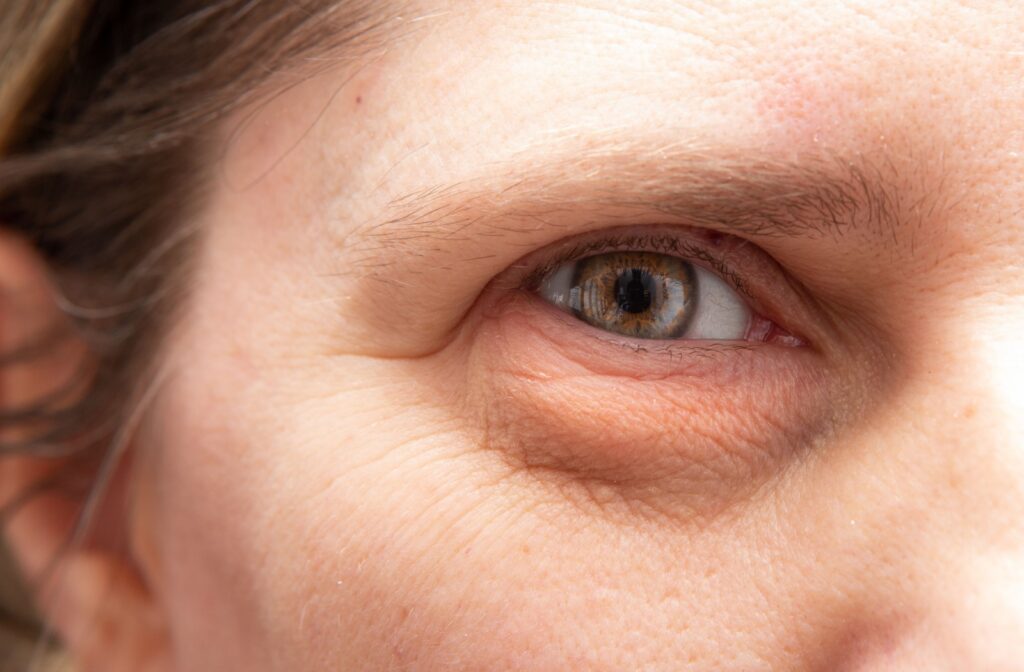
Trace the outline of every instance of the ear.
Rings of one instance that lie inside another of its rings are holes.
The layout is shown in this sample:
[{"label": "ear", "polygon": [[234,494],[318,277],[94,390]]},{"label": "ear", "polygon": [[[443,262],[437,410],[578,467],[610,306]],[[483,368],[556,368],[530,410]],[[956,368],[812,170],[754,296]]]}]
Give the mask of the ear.
[{"label": "ear", "polygon": [[[65,644],[79,671],[150,672],[170,670],[170,647],[162,611],[136,562],[127,530],[135,528],[127,501],[130,464],[115,465],[106,492],[98,493],[86,485],[104,458],[101,454],[57,458],[33,456],[27,447],[23,454],[0,453],[0,505],[3,536],[30,587],[42,617]],[[30,407],[72,386],[90,355],[83,343],[72,335],[46,343],[48,347],[35,351],[29,347],[64,321],[44,261],[28,243],[0,229],[0,447],[23,444],[36,428],[3,425],[2,414]],[[6,361],[6,354],[21,351],[25,356]],[[80,521],[89,500],[89,521]]]}]

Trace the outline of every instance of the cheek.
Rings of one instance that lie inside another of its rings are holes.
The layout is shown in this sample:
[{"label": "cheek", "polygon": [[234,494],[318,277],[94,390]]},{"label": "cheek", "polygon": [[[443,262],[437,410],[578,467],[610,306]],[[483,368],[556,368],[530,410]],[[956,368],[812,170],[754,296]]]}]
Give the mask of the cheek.
[{"label": "cheek", "polygon": [[272,408],[261,408],[254,400],[266,393],[255,358],[237,345],[191,335],[177,347],[180,359],[190,364],[173,375],[151,411],[143,434],[155,486],[139,491],[140,506],[149,512],[149,525],[158,533],[152,546],[157,550],[152,582],[169,613],[178,668],[197,671],[230,669],[271,670],[277,646],[274,635],[277,624],[263,592],[282,576],[273,562],[275,543],[268,526],[281,502],[282,465],[286,447],[270,434],[277,420]]},{"label": "cheek", "polygon": [[[792,617],[767,625],[758,615],[785,612],[807,586],[767,574],[751,585],[751,563],[767,565],[787,553],[786,540],[769,538],[772,522],[723,518],[704,531],[686,518],[687,504],[738,500],[740,474],[771,474],[776,456],[753,456],[749,445],[802,417],[752,409],[764,399],[738,367],[729,374],[733,392],[725,395],[715,360],[688,366],[692,377],[680,376],[679,364],[657,376],[623,376],[628,361],[604,351],[597,373],[580,367],[592,357],[551,326],[532,328],[513,312],[479,321],[442,353],[412,362],[319,356],[312,365],[245,341],[227,342],[223,325],[211,326],[180,346],[191,365],[171,382],[153,415],[160,488],[151,491],[159,551],[154,584],[169,609],[182,670],[468,669],[630,669],[640,660],[655,668],[674,669],[682,659],[719,670],[726,663],[745,669],[765,668]],[[769,398],[800,392],[798,382],[775,373],[779,387]],[[650,492],[659,492],[660,518],[635,503]],[[730,659],[714,643],[730,641]],[[654,393],[658,380],[670,391]]]},{"label": "cheek", "polygon": [[[474,419],[454,412],[460,405],[437,391],[462,385],[454,367],[348,362],[305,371],[239,366],[224,352],[192,347],[193,366],[172,382],[155,411],[150,434],[159,440],[155,469],[161,485],[143,495],[153,498],[153,526],[160,531],[154,585],[169,609],[181,670],[478,669],[626,669],[637,660],[661,661],[667,668],[682,656],[713,657],[709,643],[729,632],[734,639],[750,627],[743,614],[758,613],[757,595],[744,595],[733,571],[711,576],[704,570],[740,560],[727,536],[700,541],[614,524],[593,512],[585,516],[578,507],[528,478],[512,478],[504,461],[479,443]],[[336,381],[337,393],[314,398],[294,392],[323,387],[327,379]],[[414,381],[406,385],[369,384],[384,379]]]}]

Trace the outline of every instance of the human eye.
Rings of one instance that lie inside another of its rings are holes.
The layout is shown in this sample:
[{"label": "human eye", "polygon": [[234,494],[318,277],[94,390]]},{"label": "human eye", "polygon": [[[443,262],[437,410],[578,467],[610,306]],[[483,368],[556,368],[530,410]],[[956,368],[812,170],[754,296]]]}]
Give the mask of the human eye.
[{"label": "human eye", "polygon": [[684,236],[665,231],[652,234],[634,234],[591,241],[580,249],[570,249],[547,263],[533,274],[536,294],[553,306],[587,324],[610,334],[641,340],[745,342],[770,342],[801,346],[802,341],[756,311],[742,294],[751,292],[743,278],[743,272],[729,265],[751,266],[751,257],[757,257],[755,249],[715,236],[690,231]]},{"label": "human eye", "polygon": [[[524,256],[489,285],[472,337],[471,402],[481,403],[489,445],[528,463],[574,474],[607,474],[618,483],[648,484],[674,472],[680,475],[680,486],[689,493],[737,493],[797,449],[808,427],[817,427],[828,412],[827,340],[812,299],[774,258],[746,239],[706,230],[664,223],[594,231],[565,239]],[[722,490],[701,479],[712,471]]]},{"label": "human eye", "polygon": [[563,263],[545,278],[538,293],[553,304],[592,326],[614,333],[644,339],[741,340],[747,334],[751,321],[751,311],[737,293],[715,274],[680,257],[661,253],[641,251],[625,251],[598,254],[580,260]]}]

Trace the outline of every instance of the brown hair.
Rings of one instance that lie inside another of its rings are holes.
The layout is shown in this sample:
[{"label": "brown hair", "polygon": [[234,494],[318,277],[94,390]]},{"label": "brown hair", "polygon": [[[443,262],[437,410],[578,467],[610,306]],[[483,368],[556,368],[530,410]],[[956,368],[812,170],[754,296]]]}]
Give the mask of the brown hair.
[{"label": "brown hair", "polygon": [[[366,55],[394,22],[379,0],[6,0],[0,27],[0,111],[0,226],[29,241],[48,263],[66,320],[14,350],[0,353],[0,367],[44,356],[63,338],[75,333],[89,346],[88,366],[58,393],[19,408],[0,408],[0,436],[19,437],[0,446],[0,455],[83,456],[93,465],[124,421],[149,360],[187,284],[188,250],[197,237],[188,215],[200,204],[220,120],[257,98],[260,88],[282,73],[308,72]],[[312,58],[312,49],[338,58]]]}]

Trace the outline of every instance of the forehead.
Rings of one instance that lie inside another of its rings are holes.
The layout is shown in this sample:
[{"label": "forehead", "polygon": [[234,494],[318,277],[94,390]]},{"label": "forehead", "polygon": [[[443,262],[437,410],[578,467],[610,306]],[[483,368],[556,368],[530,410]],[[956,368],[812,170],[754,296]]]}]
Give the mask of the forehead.
[{"label": "forehead", "polygon": [[707,3],[660,0],[418,3],[393,24],[397,39],[387,48],[352,67],[334,69],[284,93],[259,111],[242,135],[228,173],[244,184],[292,161],[318,196],[335,204],[332,219],[364,221],[409,193],[476,181],[483,175],[521,175],[556,157],[591,148],[604,152],[645,137],[647,153],[687,144],[792,163],[807,155],[871,157],[893,181],[971,186],[949,199],[992,202],[1021,180],[1024,128],[1019,111],[1024,98],[1019,84],[1024,58],[1018,42],[1024,11],[1012,3],[992,3],[979,10],[958,3],[794,2]]}]

